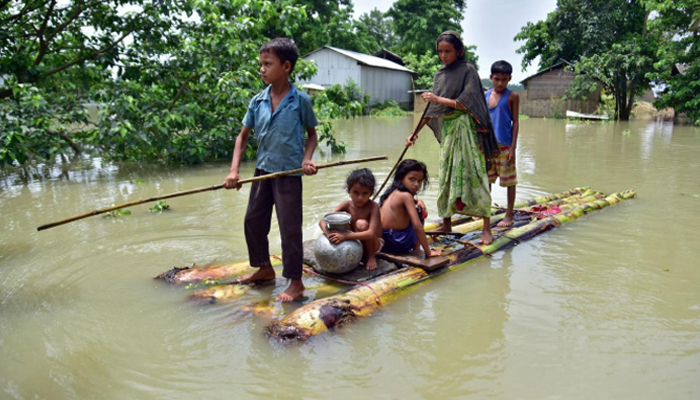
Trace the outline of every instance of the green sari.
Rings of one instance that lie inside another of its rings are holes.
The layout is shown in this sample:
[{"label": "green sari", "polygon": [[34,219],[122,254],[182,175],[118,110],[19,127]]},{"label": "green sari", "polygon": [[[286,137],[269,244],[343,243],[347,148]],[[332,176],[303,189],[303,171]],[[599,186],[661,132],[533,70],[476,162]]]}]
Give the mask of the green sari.
[{"label": "green sari", "polygon": [[[442,119],[442,138],[440,146],[438,189],[438,213],[441,218],[448,218],[457,213],[475,216],[489,217],[491,212],[491,197],[487,174],[485,154],[479,148],[479,134],[474,127],[471,115],[465,111],[455,110],[452,112],[444,115]],[[459,198],[464,205],[463,210],[458,210],[456,204]]]}]

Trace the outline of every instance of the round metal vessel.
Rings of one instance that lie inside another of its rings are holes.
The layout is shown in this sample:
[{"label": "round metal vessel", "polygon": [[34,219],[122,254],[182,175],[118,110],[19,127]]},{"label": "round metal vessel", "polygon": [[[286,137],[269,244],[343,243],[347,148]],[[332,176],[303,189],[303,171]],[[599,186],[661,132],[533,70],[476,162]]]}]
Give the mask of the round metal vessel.
[{"label": "round metal vessel", "polygon": [[[321,234],[316,240],[314,246],[314,255],[317,262],[317,268],[322,272],[336,274],[346,273],[356,268],[361,260],[363,252],[363,248],[361,242],[356,240],[347,240],[339,244],[332,244],[328,239],[325,234]],[[333,231],[347,231],[347,225],[351,222],[351,218],[350,214],[343,212],[336,212],[327,214],[323,218],[329,229]]]}]

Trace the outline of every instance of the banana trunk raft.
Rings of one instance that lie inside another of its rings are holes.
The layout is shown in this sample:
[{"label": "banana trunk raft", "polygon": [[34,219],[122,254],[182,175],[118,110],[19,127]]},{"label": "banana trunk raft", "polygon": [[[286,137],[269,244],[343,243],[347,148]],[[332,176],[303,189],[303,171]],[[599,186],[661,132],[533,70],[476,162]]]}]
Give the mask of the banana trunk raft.
[{"label": "banana trunk raft", "polygon": [[[494,226],[504,217],[502,209],[497,209],[491,219],[494,241],[486,246],[473,244],[478,240],[483,223],[464,216],[453,218],[453,233],[449,236],[430,237],[431,247],[440,250],[450,260],[446,266],[430,272],[414,267],[383,262],[380,270],[382,275],[370,278],[351,286],[319,278],[310,268],[304,268],[307,275],[307,292],[316,293],[311,300],[284,317],[274,321],[264,329],[268,336],[283,342],[302,341],[328,330],[332,330],[354,320],[368,316],[418,284],[461,268],[479,258],[510,247],[589,213],[634,197],[635,192],[630,190],[607,195],[584,187],[516,203],[516,223],[507,229]],[[177,284],[186,284],[197,289],[190,294],[190,298],[210,302],[235,301],[247,293],[251,286],[235,284],[218,284],[233,281],[238,277],[253,270],[247,263],[237,263],[207,267],[175,268],[156,277],[166,282]],[[435,229],[440,222],[426,223],[426,230]],[[201,284],[216,284],[201,290]]]}]

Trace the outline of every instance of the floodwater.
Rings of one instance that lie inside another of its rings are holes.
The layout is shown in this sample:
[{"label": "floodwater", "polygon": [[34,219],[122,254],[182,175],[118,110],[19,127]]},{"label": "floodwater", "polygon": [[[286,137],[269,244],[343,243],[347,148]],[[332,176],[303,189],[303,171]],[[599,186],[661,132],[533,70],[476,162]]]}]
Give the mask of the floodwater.
[{"label": "floodwater", "polygon": [[[95,159],[4,173],[0,179],[0,399],[84,398],[107,399],[273,398],[592,399],[700,399],[700,176],[700,129],[653,122],[571,124],[562,120],[524,119],[518,155],[518,200],[586,185],[607,193],[634,188],[638,197],[588,215],[562,227],[422,285],[369,317],[332,334],[327,332],[302,344],[284,346],[268,340],[262,332],[270,320],[242,311],[242,306],[272,297],[284,289],[285,281],[253,291],[229,304],[200,304],[189,301],[187,288],[171,286],[151,278],[172,267],[246,260],[242,224],[248,191],[214,191],[168,200],[171,212],[148,213],[149,204],[131,207],[131,215],[114,218],[93,217],[38,233],[36,226],[103,207],[165,193],[221,183],[229,167],[225,163],[196,168],[178,168],[114,164]],[[382,181],[391,168],[418,116],[390,119],[366,118],[335,122],[339,139],[347,142],[348,154],[337,157],[322,149],[315,156],[318,163],[387,154],[392,160],[367,164]],[[342,166],[304,178],[305,239],[316,237],[318,218],[345,197],[342,180],[354,166]],[[423,160],[437,179],[437,144],[427,130],[406,156]],[[435,217],[435,185],[422,196]],[[272,225],[272,252],[280,252],[278,230]],[[505,189],[495,187],[494,202],[505,205]],[[273,305],[276,313],[290,312],[299,305]],[[252,175],[253,165],[245,165],[241,175]]]}]

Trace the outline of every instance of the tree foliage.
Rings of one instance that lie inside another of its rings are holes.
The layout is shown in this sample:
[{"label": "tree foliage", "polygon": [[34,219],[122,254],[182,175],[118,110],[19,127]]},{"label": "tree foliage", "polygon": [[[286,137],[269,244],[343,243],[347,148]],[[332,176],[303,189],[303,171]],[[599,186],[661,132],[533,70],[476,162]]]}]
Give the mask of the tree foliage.
[{"label": "tree foliage", "polygon": [[380,46],[365,28],[353,18],[354,9],[351,0],[294,0],[290,3],[305,10],[305,17],[292,26],[287,25],[285,20],[274,20],[256,21],[260,24],[266,25],[263,29],[268,37],[272,38],[280,36],[292,37],[298,45],[300,54],[304,55],[322,46],[327,45],[365,53],[371,53],[379,50]]},{"label": "tree foliage", "polygon": [[77,152],[81,149],[74,143],[72,130],[88,121],[80,103],[89,100],[89,89],[97,83],[108,79],[112,67],[116,66],[126,46],[126,39],[138,40],[143,37],[156,36],[171,27],[172,1],[147,2],[139,0],[75,1],[41,0],[24,1],[16,0],[2,0],[0,5],[0,77],[4,81],[0,86],[0,141],[3,147],[0,153],[0,165],[24,161],[32,155],[44,157],[73,150]]},{"label": "tree foliage", "polygon": [[694,123],[700,125],[700,35],[697,29],[697,25],[700,20],[700,3],[696,0],[680,0],[676,1],[660,0],[649,4],[656,12],[656,17],[651,20],[649,29],[659,38],[659,45],[656,54],[658,58],[654,71],[650,73],[649,77],[663,88],[661,96],[655,103],[658,108],[673,107],[677,113],[686,113]]},{"label": "tree foliage", "polygon": [[392,26],[392,18],[376,8],[367,13],[362,14],[356,24],[358,32],[363,32],[375,41],[379,48],[390,49],[396,47],[399,43],[397,36],[394,33]]},{"label": "tree foliage", "polygon": [[632,0],[560,0],[555,11],[551,12],[544,21],[526,24],[514,39],[526,41],[517,51],[523,55],[523,68],[529,65],[540,56],[540,69],[556,64],[561,59],[576,63],[577,77],[572,96],[585,96],[599,82],[615,97],[615,117],[624,120],[628,119],[636,96],[649,88],[649,81],[647,74],[652,71],[655,59],[654,44],[656,39],[650,35],[646,25],[651,12],[644,1]]},{"label": "tree foliage", "polygon": [[437,0],[397,0],[386,14],[392,18],[394,32],[399,40],[395,48],[398,54],[404,55],[410,53],[417,55],[422,55],[434,50],[436,38],[443,32],[447,30],[461,31],[460,24],[463,18],[463,12],[466,7],[466,0],[441,1]]}]

